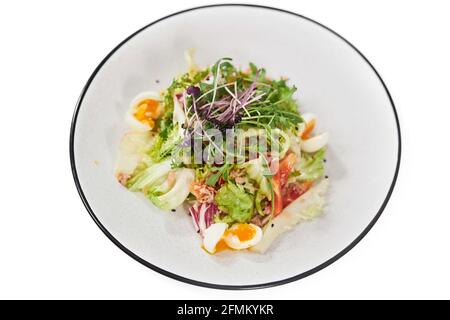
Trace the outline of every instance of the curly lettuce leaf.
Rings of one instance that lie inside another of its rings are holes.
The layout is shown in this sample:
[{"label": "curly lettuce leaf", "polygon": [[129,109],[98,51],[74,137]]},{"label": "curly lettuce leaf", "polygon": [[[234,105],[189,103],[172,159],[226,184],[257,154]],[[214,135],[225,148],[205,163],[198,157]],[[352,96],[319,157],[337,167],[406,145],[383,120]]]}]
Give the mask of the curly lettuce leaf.
[{"label": "curly lettuce leaf", "polygon": [[229,215],[222,216],[216,215],[215,215],[214,220],[215,223],[223,223],[232,224],[234,222],[233,218]]},{"label": "curly lettuce leaf", "polygon": [[173,111],[174,105],[173,98],[174,94],[182,92],[183,90],[192,85],[198,84],[201,81],[209,74],[209,68],[199,71],[194,71],[188,72],[173,80],[171,84],[168,88],[163,95],[163,100],[166,112]]},{"label": "curly lettuce leaf", "polygon": [[253,197],[244,191],[244,189],[236,185],[231,183],[227,183],[219,189],[215,197],[215,200],[220,210],[221,210],[228,214],[229,218],[232,222],[239,222],[243,223],[249,221],[252,215],[253,207]]},{"label": "curly lettuce leaf", "polygon": [[324,148],[312,154],[302,153],[299,165],[299,172],[300,170],[299,180],[304,181],[312,181],[316,180],[320,178],[324,175],[324,164],[325,148]]},{"label": "curly lettuce leaf", "polygon": [[156,139],[149,152],[149,155],[154,162],[159,162],[167,158],[173,154],[182,141],[182,137],[179,127],[170,126],[165,133],[165,135],[157,135]]}]

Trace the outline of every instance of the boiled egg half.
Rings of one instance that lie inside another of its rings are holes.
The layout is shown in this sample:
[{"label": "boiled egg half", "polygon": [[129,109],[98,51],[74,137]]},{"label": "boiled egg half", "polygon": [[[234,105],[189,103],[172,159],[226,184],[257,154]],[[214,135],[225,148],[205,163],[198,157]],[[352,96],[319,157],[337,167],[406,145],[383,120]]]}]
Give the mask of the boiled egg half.
[{"label": "boiled egg half", "polygon": [[155,125],[155,120],[160,116],[162,109],[162,103],[161,98],[159,94],[155,92],[143,92],[134,98],[131,102],[126,117],[126,121],[129,126],[133,129],[140,131],[145,131],[152,130]]},{"label": "boiled egg half", "polygon": [[301,150],[308,153],[312,153],[317,151],[324,147],[328,144],[329,135],[327,132],[312,136],[312,133],[316,125],[317,118],[314,114],[310,113],[301,114],[304,121],[301,125],[299,132],[299,135],[301,139]]},{"label": "boiled egg half", "polygon": [[229,249],[240,250],[247,249],[255,245],[261,241],[263,233],[261,228],[253,224],[243,223],[237,223],[228,228],[228,224],[224,223],[215,223],[205,230],[204,233],[203,246],[205,250],[212,254],[225,249]]},{"label": "boiled egg half", "polygon": [[299,131],[299,135],[302,139],[306,139],[310,137],[311,134],[315,127],[317,119],[315,115],[311,113],[304,113],[306,114],[302,114],[302,118],[304,122],[303,122],[301,127]]},{"label": "boiled egg half", "polygon": [[247,249],[255,245],[260,242],[262,237],[263,233],[261,228],[253,224],[242,223],[238,223],[233,225],[229,228],[224,236],[225,243],[231,248],[237,250]]}]

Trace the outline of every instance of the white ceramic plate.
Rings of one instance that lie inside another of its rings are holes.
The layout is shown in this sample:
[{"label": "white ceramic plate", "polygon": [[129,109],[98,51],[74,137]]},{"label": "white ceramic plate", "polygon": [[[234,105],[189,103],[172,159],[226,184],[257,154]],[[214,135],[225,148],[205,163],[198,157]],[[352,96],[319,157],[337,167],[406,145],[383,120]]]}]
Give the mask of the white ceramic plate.
[{"label": "white ceramic plate", "polygon": [[[114,49],[101,63],[90,78],[79,99],[72,124],[70,145],[72,170],[79,193],[88,211],[105,234],[120,248],[133,258],[154,270],[173,278],[193,284],[217,288],[255,288],[281,284],[296,280],[318,271],[336,260],[352,248],[371,228],[385,207],[395,184],[400,160],[400,130],[394,105],[382,80],[366,58],[353,46],[333,31],[311,20],[296,14],[272,8],[244,5],[222,5],[197,8],[177,13],[154,22],[132,35]],[[124,118],[130,100],[142,91],[163,89],[169,85],[173,77],[187,70],[182,52],[188,48],[196,48],[198,65],[208,65],[223,57],[232,57],[237,64],[244,66],[250,61],[266,68],[272,77],[289,76],[291,84],[298,86],[297,98],[302,110],[312,112],[318,115],[319,129],[331,132],[326,168],[331,181],[327,210],[324,215],[311,222],[302,224],[278,239],[265,255],[248,252],[233,252],[210,256],[200,249],[200,239],[193,229],[190,218],[183,212],[171,213],[161,212],[148,201],[122,188],[116,181],[113,172],[119,140],[126,130]]]}]

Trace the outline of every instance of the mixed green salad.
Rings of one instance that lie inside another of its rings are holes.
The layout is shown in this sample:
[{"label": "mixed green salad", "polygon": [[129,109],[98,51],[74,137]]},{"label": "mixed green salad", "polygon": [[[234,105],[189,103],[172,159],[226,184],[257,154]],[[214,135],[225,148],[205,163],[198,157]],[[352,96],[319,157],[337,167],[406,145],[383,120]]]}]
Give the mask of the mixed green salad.
[{"label": "mixed green salad", "polygon": [[187,207],[195,229],[203,238],[203,248],[211,254],[228,249],[238,250],[247,249],[264,252],[277,236],[300,221],[314,218],[323,210],[324,196],[328,182],[324,174],[324,166],[328,133],[313,134],[317,118],[311,114],[299,114],[297,102],[293,96],[297,88],[288,84],[287,78],[271,79],[264,68],[260,68],[252,63],[245,69],[238,68],[230,58],[223,58],[207,68],[198,68],[188,55],[190,63],[188,71],[175,79],[166,90],[159,92],[145,92],[137,96],[131,103],[126,120],[131,129],[122,139],[116,173],[117,180],[128,190],[141,193],[160,209],[167,211],[174,210],[183,205]]}]

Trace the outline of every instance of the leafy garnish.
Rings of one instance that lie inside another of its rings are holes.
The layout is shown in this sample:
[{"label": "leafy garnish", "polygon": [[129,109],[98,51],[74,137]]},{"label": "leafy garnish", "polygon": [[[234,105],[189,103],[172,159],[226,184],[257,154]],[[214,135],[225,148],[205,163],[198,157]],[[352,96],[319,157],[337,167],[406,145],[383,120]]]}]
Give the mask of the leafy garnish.
[{"label": "leafy garnish", "polygon": [[176,93],[180,93],[188,87],[200,83],[209,73],[209,68],[196,72],[188,72],[184,74],[178,78],[173,80],[171,84],[163,94],[163,100],[165,112],[169,112],[173,110],[173,97]]},{"label": "leafy garnish", "polygon": [[218,190],[215,200],[220,210],[228,214],[232,221],[239,222],[248,222],[252,216],[253,210],[253,204],[254,202],[252,197],[250,194],[246,193],[244,189],[232,183],[227,183]]},{"label": "leafy garnish", "polygon": [[230,170],[231,166],[230,164],[226,164],[220,167],[212,167],[209,171],[213,172],[208,178],[205,183],[210,186],[215,186],[220,178],[223,176],[224,180],[228,180],[228,171]]},{"label": "leafy garnish", "polygon": [[[297,105],[293,97],[296,90],[296,86],[287,86],[287,79],[273,80],[266,77],[266,71],[250,62],[248,71],[242,71],[233,66],[231,58],[222,58],[209,68],[201,71],[189,72],[174,80],[171,85],[164,93],[164,105],[169,111],[173,110],[174,96],[178,99],[185,113],[183,145],[189,145],[192,139],[200,139],[207,156],[204,160],[208,163],[217,156],[225,157],[226,151],[223,145],[218,145],[208,129],[217,129],[223,132],[227,129],[234,128],[240,128],[245,130],[256,127],[264,129],[269,138],[273,129],[290,130],[296,128],[303,120],[297,109]],[[168,117],[157,123],[163,140],[168,139],[170,130],[167,125]],[[258,148],[257,152],[267,152]]]}]

